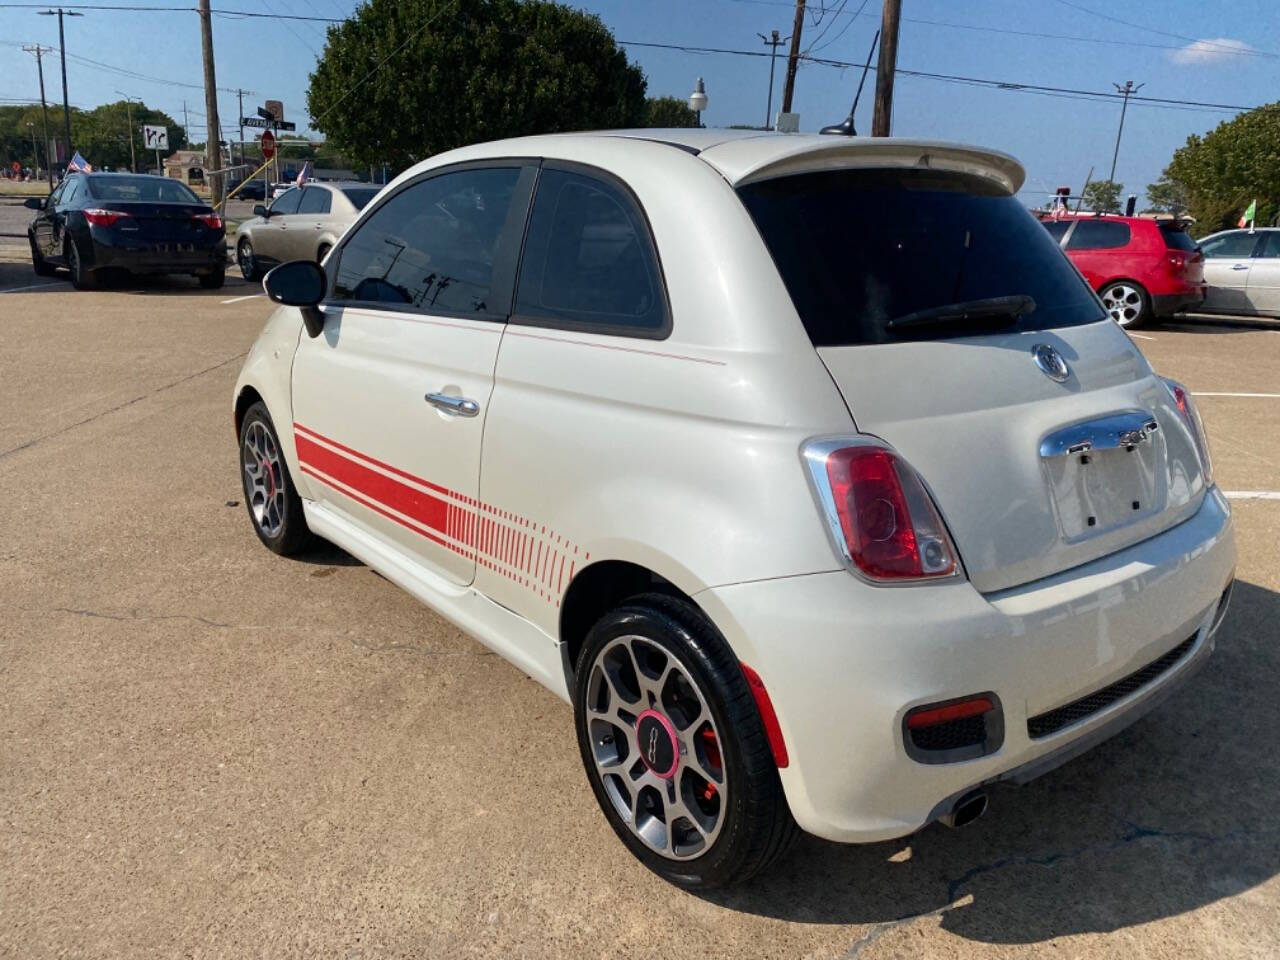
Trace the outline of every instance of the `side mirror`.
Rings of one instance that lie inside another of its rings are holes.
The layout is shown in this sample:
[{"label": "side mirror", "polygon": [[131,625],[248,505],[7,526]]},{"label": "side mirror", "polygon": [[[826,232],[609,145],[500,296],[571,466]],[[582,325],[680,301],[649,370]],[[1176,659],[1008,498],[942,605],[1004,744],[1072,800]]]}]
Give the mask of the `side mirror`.
[{"label": "side mirror", "polygon": [[268,218],[270,214],[267,208],[262,204],[256,204],[253,208],[252,212],[254,216],[259,217]]},{"label": "side mirror", "polygon": [[23,206],[29,209],[38,210],[44,210],[48,201],[44,198],[28,198],[24,201]]},{"label": "side mirror", "polygon": [[327,275],[316,262],[309,260],[298,260],[282,264],[271,270],[263,280],[263,287],[270,300],[281,304],[300,308],[308,335],[313,338],[318,337],[324,327],[324,316],[318,307],[328,289]]}]

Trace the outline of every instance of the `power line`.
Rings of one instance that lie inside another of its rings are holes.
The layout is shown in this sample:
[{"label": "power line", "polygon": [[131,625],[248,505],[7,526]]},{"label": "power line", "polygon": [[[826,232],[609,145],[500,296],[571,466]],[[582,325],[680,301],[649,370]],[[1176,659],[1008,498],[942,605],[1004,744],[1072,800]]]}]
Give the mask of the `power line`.
[{"label": "power line", "polygon": [[[63,10],[80,10],[130,12],[197,12],[196,7],[164,5],[121,5],[79,4],[77,5],[63,6]],[[251,11],[219,9],[212,9],[212,13],[222,16],[339,23],[344,22],[344,18],[337,18],[298,14],[266,13]],[[44,9],[44,4],[0,2],[0,8],[27,9]]]},{"label": "power line", "polygon": [[[1060,4],[1105,20],[1151,33],[1216,48],[1228,52],[1241,52],[1234,46],[1210,40],[1203,40],[1124,20],[1092,9],[1070,0],[1057,0]],[[1259,55],[1276,57],[1280,55],[1266,51],[1258,50]]]}]

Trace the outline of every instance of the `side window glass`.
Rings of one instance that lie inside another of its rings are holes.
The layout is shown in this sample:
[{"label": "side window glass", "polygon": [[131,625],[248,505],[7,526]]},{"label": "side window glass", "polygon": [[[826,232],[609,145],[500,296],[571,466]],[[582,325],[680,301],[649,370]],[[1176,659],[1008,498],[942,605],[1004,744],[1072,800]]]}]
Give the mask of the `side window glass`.
[{"label": "side window glass", "polygon": [[1244,259],[1251,256],[1257,240],[1256,234],[1250,234],[1245,231],[1235,231],[1215,238],[1203,244],[1201,248],[1206,258]]},{"label": "side window glass", "polygon": [[56,208],[60,202],[62,194],[66,192],[67,182],[63,181],[53,192],[50,196],[49,200],[46,205],[46,209]]},{"label": "side window glass", "polygon": [[296,188],[290,188],[271,204],[270,210],[273,215],[283,214],[288,215],[298,212],[298,207],[303,191]]},{"label": "side window glass", "polygon": [[1269,231],[1264,236],[1262,247],[1258,255],[1261,258],[1266,258],[1271,259],[1280,258],[1280,231]]},{"label": "side window glass", "polygon": [[392,196],[371,213],[342,247],[333,292],[335,300],[400,304],[423,311],[492,316],[490,297],[496,262],[521,167],[471,169],[442,174],[411,185]]},{"label": "side window glass", "polygon": [[632,198],[622,189],[606,181],[575,172],[544,168],[539,180],[521,270],[515,309],[519,318],[574,328],[607,327],[624,334],[659,331],[666,326],[667,313],[657,261],[646,222]]},{"label": "side window glass", "polygon": [[74,178],[68,182],[65,190],[58,203],[59,207],[69,207],[73,202],[80,191],[82,182],[80,178]]},{"label": "side window glass", "polygon": [[309,187],[302,191],[302,196],[298,208],[298,214],[312,214],[321,215],[330,213],[331,195],[325,188]]},{"label": "side window glass", "polygon": [[1043,221],[1043,225],[1054,241],[1060,243],[1070,226],[1072,221],[1062,220],[1056,221]]},{"label": "side window glass", "polygon": [[1068,241],[1066,249],[1071,250],[1111,249],[1125,246],[1130,241],[1130,229],[1128,224],[1111,221],[1095,220],[1080,220]]}]

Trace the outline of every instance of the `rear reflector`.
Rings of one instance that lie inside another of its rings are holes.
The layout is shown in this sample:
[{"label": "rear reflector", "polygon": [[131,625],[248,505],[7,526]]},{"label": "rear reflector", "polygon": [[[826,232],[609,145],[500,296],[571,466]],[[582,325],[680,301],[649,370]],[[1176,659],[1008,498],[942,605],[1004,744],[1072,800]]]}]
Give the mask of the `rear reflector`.
[{"label": "rear reflector", "polygon": [[920,710],[907,715],[907,725],[909,729],[917,729],[986,713],[994,709],[994,703],[987,697],[979,697],[942,706]]},{"label": "rear reflector", "polygon": [[124,211],[95,208],[90,208],[83,211],[84,218],[93,226],[110,226],[120,219],[129,218],[130,214]]},{"label": "rear reflector", "polygon": [[757,705],[776,766],[785,769],[789,764],[789,758],[778,720],[769,695],[761,679],[755,671],[744,663],[740,663],[740,667]]},{"label": "rear reflector", "polygon": [[911,710],[904,716],[903,727],[904,745],[908,755],[915,761],[928,764],[942,764],[960,762],[995,753],[1002,746],[1004,733],[1003,714],[999,701],[994,693],[988,692],[952,700],[922,705]]}]

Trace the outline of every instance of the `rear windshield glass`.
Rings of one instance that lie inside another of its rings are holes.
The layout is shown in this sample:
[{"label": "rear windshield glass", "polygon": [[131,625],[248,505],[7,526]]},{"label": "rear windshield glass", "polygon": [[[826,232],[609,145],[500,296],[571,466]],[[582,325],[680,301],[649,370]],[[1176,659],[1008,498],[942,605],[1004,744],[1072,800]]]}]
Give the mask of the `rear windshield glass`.
[{"label": "rear windshield glass", "polygon": [[371,200],[376,196],[381,188],[376,187],[372,188],[342,188],[342,192],[357,210],[361,210]]},{"label": "rear windshield glass", "polygon": [[1194,251],[1197,247],[1196,241],[1182,229],[1175,227],[1167,227],[1162,225],[1160,229],[1168,249],[1174,249],[1186,251]]},{"label": "rear windshield glass", "polygon": [[176,181],[159,177],[141,176],[136,177],[120,176],[92,176],[88,178],[91,195],[96,199],[108,201],[129,201],[196,204],[202,201],[186,186]]},{"label": "rear windshield glass", "polygon": [[[1017,200],[982,178],[939,171],[907,169],[903,170],[849,170],[796,175],[747,185],[738,191],[770,251],[813,344],[820,346],[878,343],[925,338],[934,339],[987,333],[994,329],[1030,331],[1095,322],[1103,316],[1091,292],[1048,233]],[[889,320],[947,304],[1021,295],[1032,297],[1035,303],[1012,323],[969,320],[889,328]]]}]

